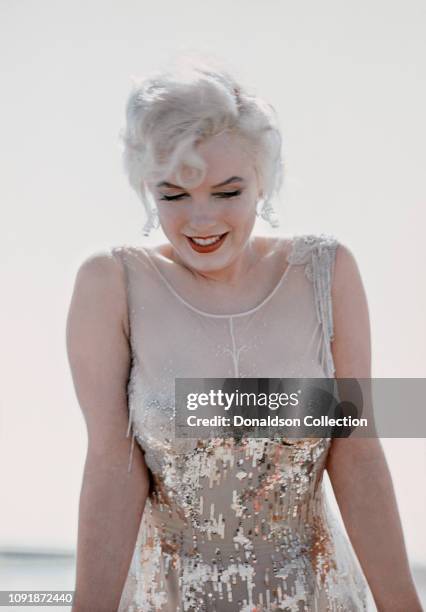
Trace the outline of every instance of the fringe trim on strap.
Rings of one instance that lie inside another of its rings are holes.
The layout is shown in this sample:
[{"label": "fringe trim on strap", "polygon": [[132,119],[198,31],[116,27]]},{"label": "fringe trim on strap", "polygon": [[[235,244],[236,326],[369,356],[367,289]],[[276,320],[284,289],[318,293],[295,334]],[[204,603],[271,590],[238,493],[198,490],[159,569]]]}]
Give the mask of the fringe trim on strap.
[{"label": "fringe trim on strap", "polygon": [[331,292],[336,250],[339,243],[334,235],[322,233],[318,235],[310,234],[296,236],[293,251],[289,258],[289,263],[296,264],[305,264],[305,276],[313,283],[317,316],[323,330],[324,340],[323,364],[327,377],[334,377],[335,369],[331,349],[331,343],[334,338],[334,333]]}]

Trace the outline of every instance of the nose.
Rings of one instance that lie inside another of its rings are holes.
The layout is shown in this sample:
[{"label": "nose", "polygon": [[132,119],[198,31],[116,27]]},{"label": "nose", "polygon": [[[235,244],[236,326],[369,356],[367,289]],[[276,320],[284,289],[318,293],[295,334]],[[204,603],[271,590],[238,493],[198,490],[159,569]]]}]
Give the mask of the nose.
[{"label": "nose", "polygon": [[189,224],[193,235],[207,235],[215,232],[211,230],[217,230],[218,226],[217,211],[216,214],[208,200],[204,201],[195,202],[190,214]]}]

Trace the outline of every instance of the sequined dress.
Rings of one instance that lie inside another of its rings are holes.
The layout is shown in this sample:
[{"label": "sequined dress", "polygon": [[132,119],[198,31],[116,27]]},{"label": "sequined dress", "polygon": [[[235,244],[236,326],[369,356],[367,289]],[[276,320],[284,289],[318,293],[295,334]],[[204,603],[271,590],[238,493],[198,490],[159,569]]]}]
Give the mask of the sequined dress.
[{"label": "sequined dress", "polygon": [[110,251],[125,269],[132,352],[132,363],[128,387],[129,424],[128,435],[132,434],[131,464],[134,443],[140,444],[150,474],[151,485],[118,612],[257,612],[276,611],[291,612],[366,611],[366,580],[350,543],[329,508],[322,478],[331,438],[280,439],[262,438],[185,440],[174,438],[174,378],[262,377],[267,378],[299,377],[320,378],[335,376],[330,344],[333,338],[331,283],[338,240],[332,236],[307,234],[288,238],[287,266],[275,289],[258,305],[246,311],[233,314],[213,314],[200,310],[179,294],[147,248],[127,246],[113,247]]}]

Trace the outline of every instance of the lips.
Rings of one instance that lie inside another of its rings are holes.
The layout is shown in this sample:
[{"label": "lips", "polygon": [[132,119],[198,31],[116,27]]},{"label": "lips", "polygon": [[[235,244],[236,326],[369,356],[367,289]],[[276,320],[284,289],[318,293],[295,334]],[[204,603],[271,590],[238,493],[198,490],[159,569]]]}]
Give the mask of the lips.
[{"label": "lips", "polygon": [[220,248],[224,241],[225,241],[226,237],[229,232],[219,235],[214,235],[201,237],[193,237],[196,239],[209,241],[215,238],[220,237],[214,241],[207,244],[200,244],[196,242],[193,238],[187,236],[188,242],[192,249],[200,253],[209,253],[215,251]]}]

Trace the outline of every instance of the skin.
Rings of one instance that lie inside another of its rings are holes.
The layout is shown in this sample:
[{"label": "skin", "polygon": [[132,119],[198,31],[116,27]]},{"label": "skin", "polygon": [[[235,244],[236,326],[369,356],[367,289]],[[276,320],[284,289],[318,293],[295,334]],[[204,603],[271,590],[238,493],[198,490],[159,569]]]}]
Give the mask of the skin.
[{"label": "skin", "polygon": [[127,424],[127,407],[126,388],[130,367],[129,328],[123,275],[118,261],[100,252],[83,261],[78,271],[68,315],[66,336],[68,356],[77,397],[86,422],[88,437],[87,451],[80,496],[79,511],[75,597],[71,612],[110,612],[117,609],[129,567],[148,492],[149,474],[140,447],[135,443],[131,473],[127,472],[131,438],[126,438]]},{"label": "skin", "polygon": [[[67,350],[77,397],[87,425],[88,446],[80,499],[77,556],[76,595],[72,612],[110,612],[117,609],[128,571],[149,489],[149,473],[139,444],[134,444],[132,472],[127,472],[131,438],[126,438],[127,422],[126,387],[130,370],[130,336],[124,272],[119,261],[109,254],[100,252],[86,259],[78,270],[67,320]],[[178,187],[166,188],[148,184],[156,200],[160,221],[170,243],[158,246],[154,253],[164,273],[180,292],[204,310],[214,303],[218,311],[229,312],[244,310],[257,303],[270,292],[283,272],[283,257],[288,241],[251,236],[256,212],[256,204],[262,192],[253,162],[239,137],[223,134],[200,143],[199,150],[207,164],[208,172],[200,184],[190,189],[179,188],[174,175],[165,179]],[[391,477],[379,439],[336,439],[332,442],[326,466],[347,531],[370,587],[379,612],[421,612],[422,608],[412,580]],[[356,261],[347,247],[339,243],[336,255],[332,292],[335,337],[332,346],[337,378],[371,378],[370,328],[367,301]],[[227,240],[217,252],[202,255],[189,248],[185,235],[205,236],[230,231]],[[231,199],[223,199],[216,194],[245,188],[242,193]],[[245,179],[219,188],[212,187],[233,176]],[[184,194],[178,201],[166,202],[162,197]]]},{"label": "skin", "polygon": [[[332,442],[326,466],[347,532],[370,587],[378,612],[419,612],[423,611],[411,574],[392,479],[379,438],[334,438]],[[335,338],[331,345],[336,370],[335,378],[371,379],[371,335],[367,300],[359,270],[355,258],[348,248],[341,244],[337,248],[332,289],[333,317]],[[371,399],[371,387],[369,393]]]},{"label": "skin", "polygon": [[[198,143],[197,150],[206,163],[207,173],[199,184],[190,188],[179,187],[176,172],[158,183],[148,180],[147,185],[154,198],[162,228],[169,242],[152,249],[152,254],[157,257],[157,264],[170,282],[198,308],[217,314],[241,312],[247,309],[247,304],[255,305],[261,302],[274,288],[285,270],[286,261],[285,254],[290,245],[287,239],[253,236],[252,232],[256,217],[256,207],[263,194],[262,187],[253,156],[246,142],[236,134],[226,132]],[[208,254],[201,254],[194,251],[188,243],[187,236],[204,237],[226,233],[229,234],[219,250]],[[225,181],[227,185],[215,187]]]},{"label": "skin", "polygon": [[[190,189],[159,187],[150,180],[148,186],[155,198],[161,225],[172,247],[169,251],[176,262],[191,269],[196,275],[223,283],[235,283],[244,273],[255,258],[251,252],[249,241],[256,218],[256,205],[261,193],[253,160],[242,140],[234,135],[223,133],[198,144],[197,150],[207,164],[207,172],[203,181],[197,187]],[[192,250],[185,236],[202,237],[221,234],[229,232],[224,244],[218,251],[207,254],[200,254]],[[227,179],[234,177],[237,179],[222,187],[212,188]],[[178,185],[175,173],[165,181]],[[164,197],[179,197],[173,201],[164,201]]]}]

